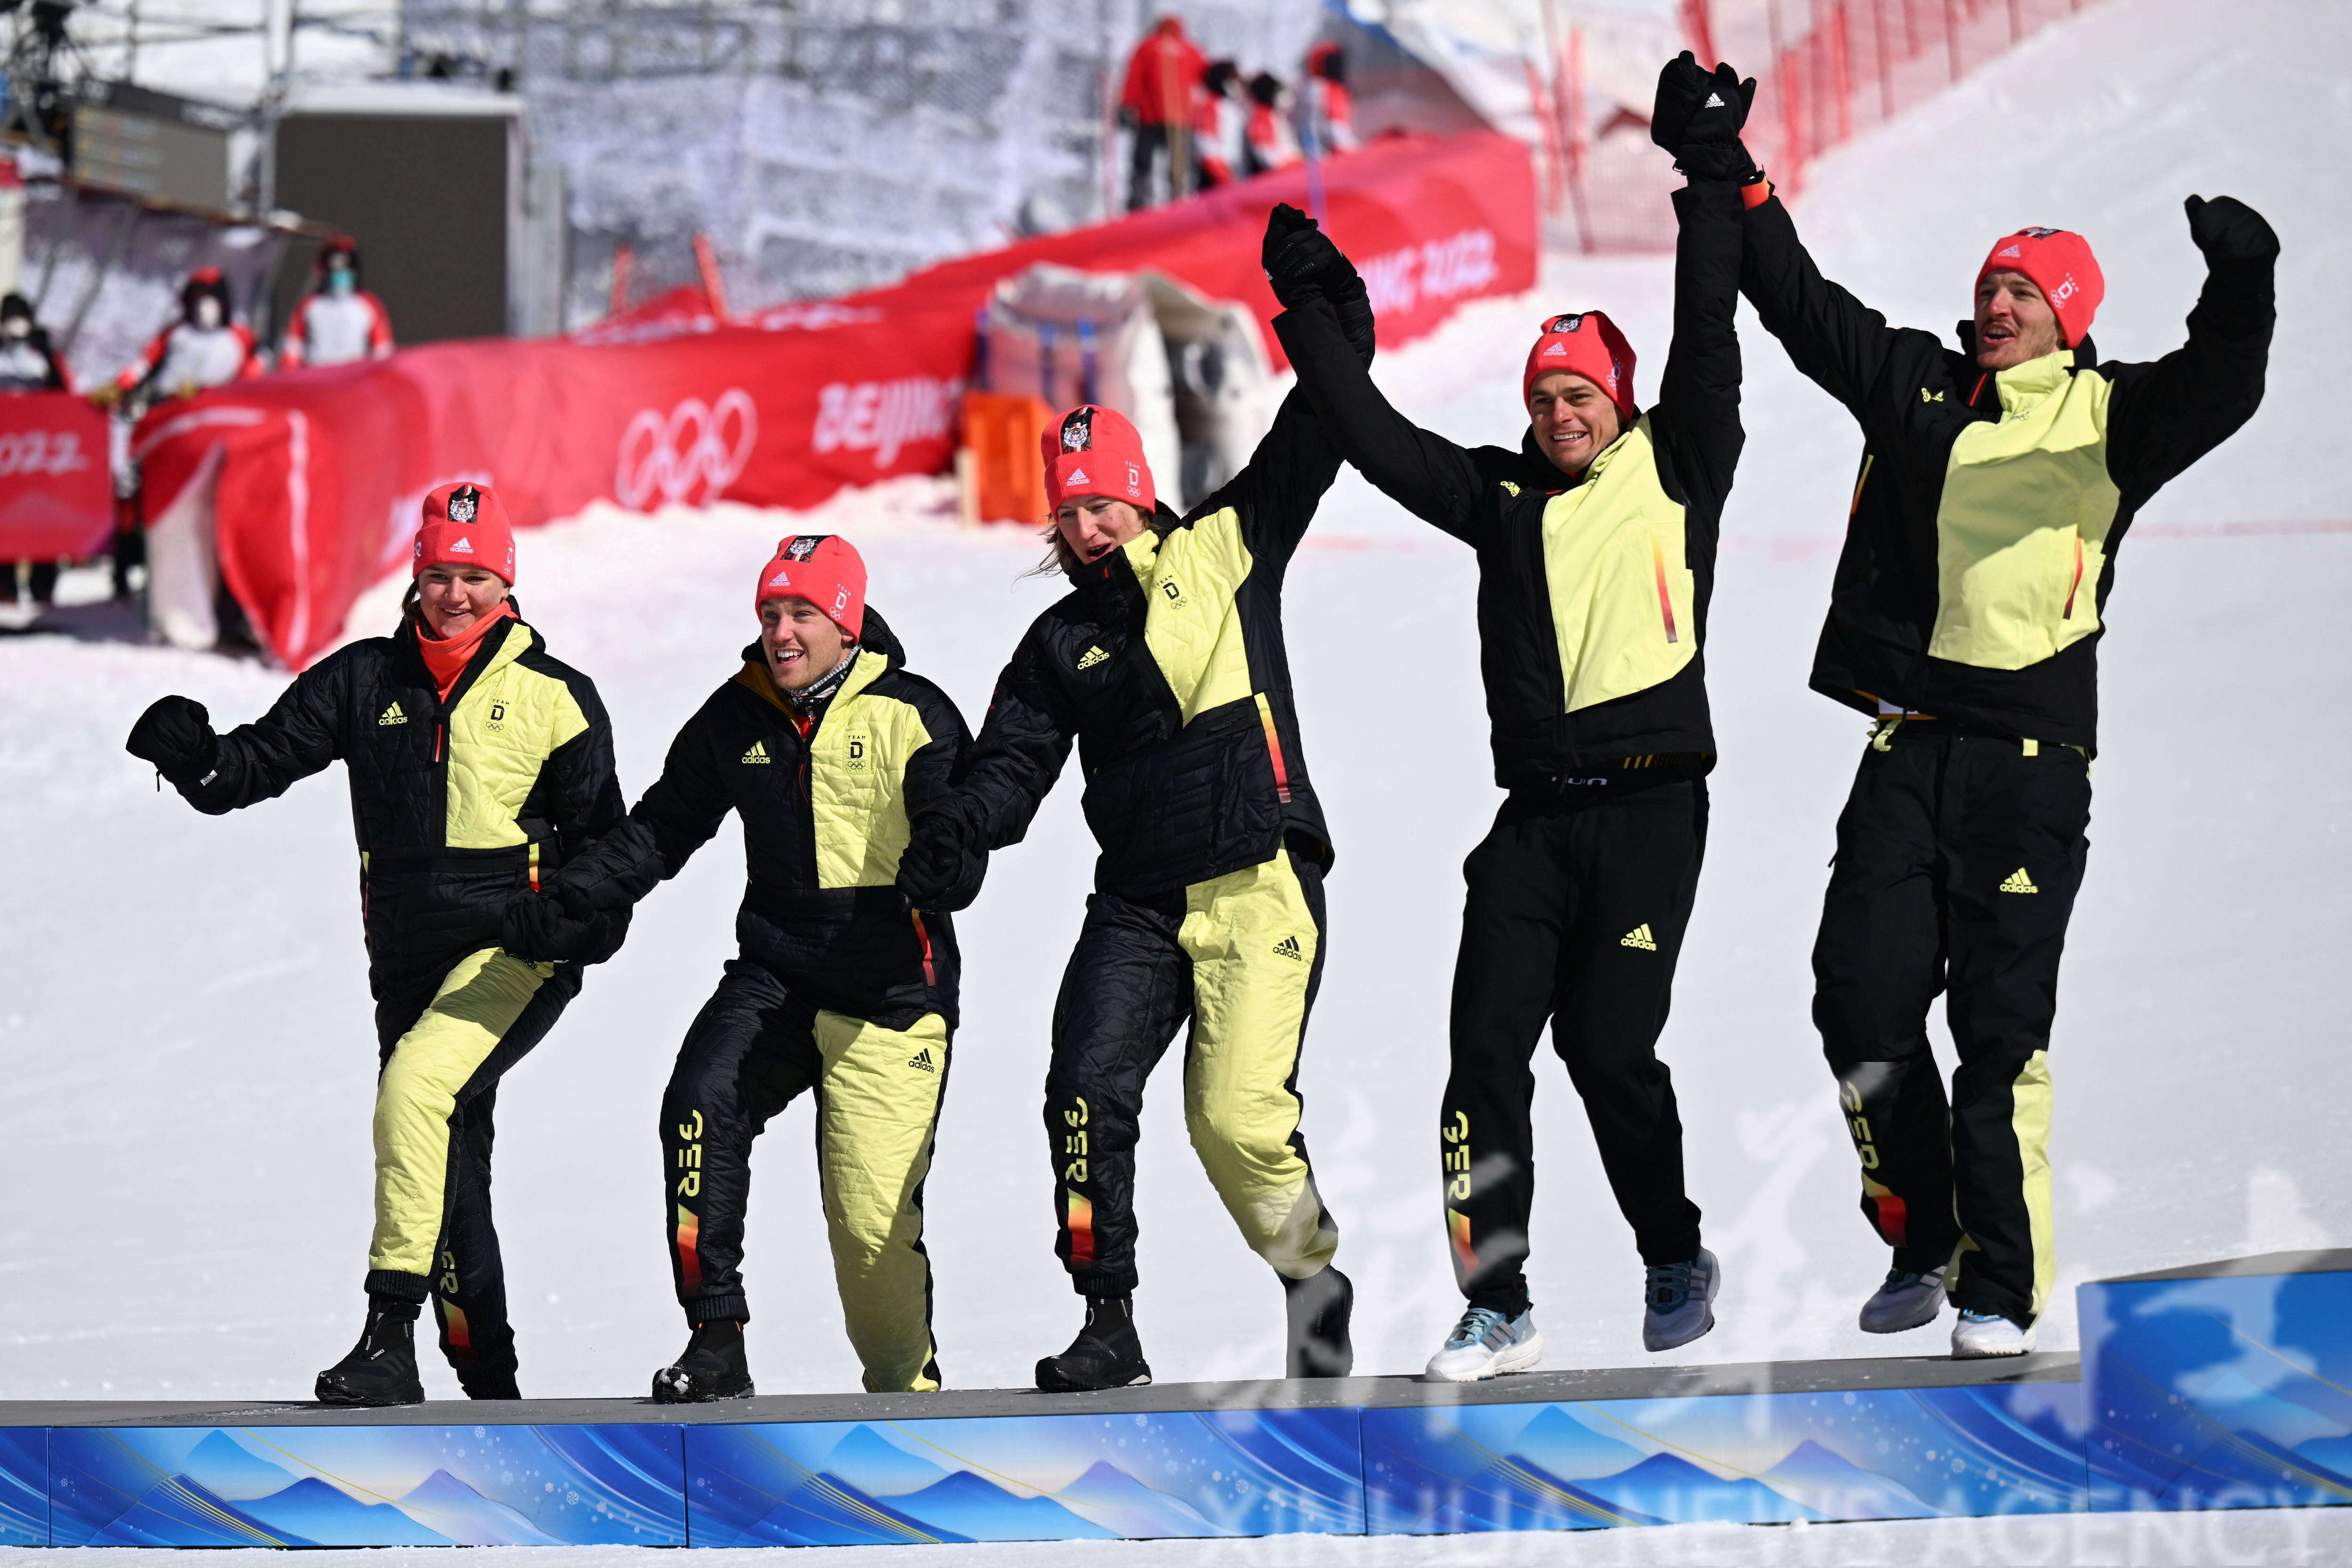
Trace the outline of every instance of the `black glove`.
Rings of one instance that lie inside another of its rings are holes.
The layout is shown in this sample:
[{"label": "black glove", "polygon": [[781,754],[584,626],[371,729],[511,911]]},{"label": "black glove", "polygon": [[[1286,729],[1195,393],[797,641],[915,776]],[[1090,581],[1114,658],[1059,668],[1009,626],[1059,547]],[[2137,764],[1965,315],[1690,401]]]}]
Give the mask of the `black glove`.
[{"label": "black glove", "polygon": [[1678,153],[1685,141],[1692,120],[1714,87],[1712,75],[1697,65],[1692,52],[1686,49],[1662,68],[1655,95],[1650,133],[1654,143],[1671,153]]},{"label": "black glove", "polygon": [[1294,308],[1324,287],[1321,275],[1336,262],[1346,267],[1346,258],[1308,216],[1286,204],[1276,205],[1270,215],[1262,249],[1262,265],[1278,302],[1287,308]]},{"label": "black glove", "polygon": [[912,825],[909,841],[901,856],[896,886],[910,908],[954,911],[965,907],[977,896],[985,870],[986,855],[970,842],[961,818],[937,810],[918,819]]},{"label": "black glove", "polygon": [[1747,184],[1760,173],[1739,138],[1758,85],[1753,78],[1742,80],[1734,67],[1720,63],[1708,79],[1707,89],[1690,114],[1675,151],[1677,166],[1691,180]]},{"label": "black glove", "polygon": [[2193,241],[2204,255],[2210,267],[2242,266],[2272,263],[2280,252],[2280,241],[2269,224],[2256,212],[2233,197],[2222,196],[2209,201],[2193,194],[2184,202]]},{"label": "black glove", "polygon": [[1324,273],[1326,294],[1338,317],[1341,331],[1362,364],[1369,368],[1373,360],[1376,347],[1375,318],[1365,283],[1342,255],[1339,264],[1346,269],[1345,280],[1334,283],[1330,272]]},{"label": "black glove", "polygon": [[508,954],[531,962],[599,962],[618,946],[584,890],[565,886],[560,881],[541,893],[520,893],[509,900],[501,914],[499,945]]},{"label": "black glove", "polygon": [[214,771],[218,753],[218,739],[210,727],[207,708],[194,700],[175,695],[155,700],[135,724],[126,742],[126,752],[152,764],[165,779],[181,788],[199,782]]}]

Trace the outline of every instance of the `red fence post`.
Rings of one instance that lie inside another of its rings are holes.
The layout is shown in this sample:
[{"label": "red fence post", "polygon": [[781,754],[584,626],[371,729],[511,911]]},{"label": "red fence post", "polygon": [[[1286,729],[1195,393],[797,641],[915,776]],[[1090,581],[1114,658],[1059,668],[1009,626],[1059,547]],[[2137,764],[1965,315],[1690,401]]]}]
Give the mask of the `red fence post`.
[{"label": "red fence post", "polygon": [[1571,26],[1569,30],[1567,88],[1565,96],[1568,116],[1568,160],[1570,195],[1576,214],[1581,247],[1588,255],[1597,248],[1591,227],[1585,177],[1587,110],[1584,88],[1584,51],[1581,27]]},{"label": "red fence post", "polygon": [[1851,140],[1853,132],[1851,108],[1850,51],[1846,0],[1839,0],[1832,15],[1831,45],[1833,87],[1836,96],[1837,139],[1841,144]]},{"label": "red fence post", "polygon": [[1962,74],[1961,54],[1957,11],[1958,0],[1943,0],[1949,66],[1949,79],[1957,84]]},{"label": "red fence post", "polygon": [[1872,0],[1876,65],[1879,80],[1881,121],[1891,120],[1893,113],[1892,89],[1885,0]]}]

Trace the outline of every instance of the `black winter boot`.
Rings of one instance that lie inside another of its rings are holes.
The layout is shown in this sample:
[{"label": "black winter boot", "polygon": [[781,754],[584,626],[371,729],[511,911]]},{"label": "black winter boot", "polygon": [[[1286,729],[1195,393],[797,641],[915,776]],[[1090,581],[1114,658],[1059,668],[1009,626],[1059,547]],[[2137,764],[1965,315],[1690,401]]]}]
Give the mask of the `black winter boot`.
[{"label": "black winter boot", "polygon": [[741,1322],[731,1320],[715,1320],[695,1325],[688,1345],[673,1364],[653,1375],[652,1399],[658,1404],[697,1403],[752,1396],[756,1391],[748,1366]]},{"label": "black winter boot", "polygon": [[419,1309],[415,1304],[373,1301],[362,1333],[354,1348],[341,1362],[318,1375],[314,1396],[321,1403],[342,1406],[380,1406],[416,1404],[424,1401],[414,1342],[414,1330]]},{"label": "black winter boot", "polygon": [[1131,1297],[1088,1297],[1086,1324],[1066,1352],[1041,1360],[1036,1366],[1036,1385],[1042,1390],[1058,1392],[1091,1391],[1150,1384],[1151,1373],[1144,1359],[1131,1313]]},{"label": "black winter boot", "polygon": [[1328,1267],[1304,1281],[1282,1277],[1287,1314],[1286,1378],[1346,1377],[1352,1371],[1353,1353],[1349,1331],[1353,1299],[1352,1282],[1334,1267]]}]

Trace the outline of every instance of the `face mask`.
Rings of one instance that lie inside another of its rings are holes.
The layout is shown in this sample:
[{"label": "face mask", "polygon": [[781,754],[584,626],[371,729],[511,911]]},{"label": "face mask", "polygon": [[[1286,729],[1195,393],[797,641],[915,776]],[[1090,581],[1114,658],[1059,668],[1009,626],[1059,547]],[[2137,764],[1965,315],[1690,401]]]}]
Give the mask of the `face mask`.
[{"label": "face mask", "polygon": [[221,325],[222,312],[219,301],[214,297],[207,295],[199,298],[196,303],[194,323],[200,329],[208,330],[216,329]]},{"label": "face mask", "polygon": [[329,292],[336,297],[347,297],[355,291],[355,277],[349,268],[341,267],[332,267],[328,272],[326,280]]},{"label": "face mask", "polygon": [[31,319],[22,317],[10,317],[0,321],[0,333],[11,340],[23,340],[29,337],[32,326]]}]

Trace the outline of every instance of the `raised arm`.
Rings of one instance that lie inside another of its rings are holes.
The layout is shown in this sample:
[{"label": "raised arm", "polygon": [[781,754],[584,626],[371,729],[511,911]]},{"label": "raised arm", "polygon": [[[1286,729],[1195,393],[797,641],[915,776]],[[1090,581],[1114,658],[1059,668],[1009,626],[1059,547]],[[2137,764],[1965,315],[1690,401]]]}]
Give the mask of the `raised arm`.
[{"label": "raised arm", "polygon": [[1244,538],[1255,558],[1279,570],[1294,554],[1341,463],[1340,456],[1303,389],[1295,386],[1286,396],[1270,428],[1241,472],[1213,495],[1190,509],[1192,517],[1202,517],[1230,506],[1235,510]]},{"label": "raised arm", "polygon": [[1766,329],[1779,340],[1798,369],[1863,420],[1870,416],[1869,400],[1898,336],[1881,314],[1864,306],[1841,287],[1823,278],[1799,239],[1784,204],[1773,194],[1746,212],[1741,287]]},{"label": "raised arm", "polygon": [[2263,395],[2268,352],[2275,321],[2273,274],[2280,243],[2268,224],[2247,205],[2225,195],[2208,202],[2191,195],[2186,203],[2192,239],[2207,257],[2208,275],[2197,305],[2189,317],[2187,343],[2151,364],[2106,367],[2116,383],[2109,413],[2109,468],[2127,500],[2137,505],[2251,420]]},{"label": "raised arm", "polygon": [[1468,450],[1416,425],[1397,412],[1371,381],[1368,368],[1349,343],[1330,300],[1316,294],[1276,317],[1275,328],[1327,439],[1367,480],[1414,515],[1460,539],[1472,539],[1474,508],[1482,486],[1476,465]]},{"label": "raised arm", "polygon": [[1694,183],[1673,194],[1679,223],[1673,338],[1660,389],[1657,420],[1675,455],[1675,471],[1691,500],[1703,500],[1709,514],[1718,512],[1729,490],[1744,441],[1739,412],[1742,364],[1735,321],[1741,254],[1742,189],[1731,183]]},{"label": "raised arm", "polygon": [[320,771],[339,756],[340,718],[348,690],[349,657],[338,654],[298,676],[260,719],[217,737],[202,705],[178,695],[159,699],[142,716],[126,742],[126,750],[152,763],[196,810],[215,816],[278,796],[295,781]]}]

